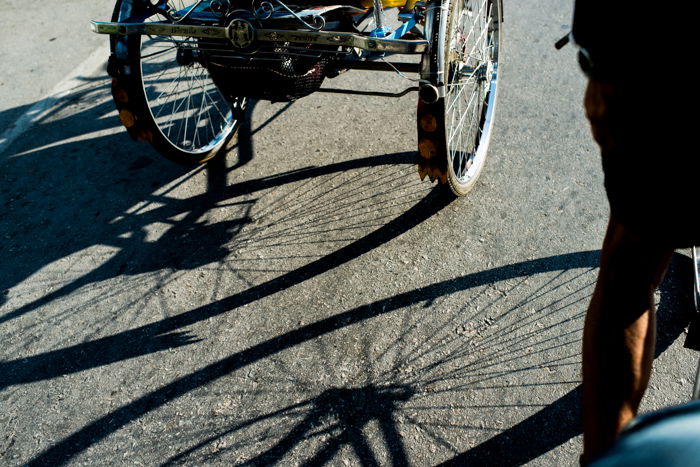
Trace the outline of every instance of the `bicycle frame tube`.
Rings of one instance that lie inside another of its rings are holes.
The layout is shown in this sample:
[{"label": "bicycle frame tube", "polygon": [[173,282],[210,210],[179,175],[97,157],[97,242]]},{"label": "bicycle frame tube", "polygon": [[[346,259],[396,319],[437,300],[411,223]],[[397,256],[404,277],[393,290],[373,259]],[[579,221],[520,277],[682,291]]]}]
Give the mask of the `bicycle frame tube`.
[{"label": "bicycle frame tube", "polygon": [[[439,58],[444,57],[445,37],[450,0],[435,0],[433,3],[428,5],[425,16],[424,36],[429,43],[438,45],[436,53],[423,54],[421,65],[421,79],[432,82],[438,89],[439,97],[444,97],[444,61]],[[434,73],[430,70],[438,70]]]},{"label": "bicycle frame tube", "polygon": [[[373,52],[388,52],[404,54],[419,54],[428,50],[428,43],[424,40],[409,40],[378,38],[373,38],[353,33],[264,29],[258,29],[253,31],[256,40],[266,42],[274,42],[309,43],[325,45],[339,45],[357,48]],[[132,34],[155,35],[163,35],[215,39],[233,39],[230,27],[212,26],[201,26],[181,25],[169,23],[108,23],[92,21],[92,27],[94,32],[101,34],[118,35],[127,36]]]}]

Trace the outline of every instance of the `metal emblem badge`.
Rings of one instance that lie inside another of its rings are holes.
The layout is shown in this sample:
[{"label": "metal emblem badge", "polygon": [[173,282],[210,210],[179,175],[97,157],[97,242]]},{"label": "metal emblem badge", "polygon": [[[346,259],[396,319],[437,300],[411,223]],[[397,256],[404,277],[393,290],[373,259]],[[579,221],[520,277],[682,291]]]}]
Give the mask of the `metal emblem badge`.
[{"label": "metal emblem badge", "polygon": [[253,45],[255,38],[255,30],[251,23],[243,19],[235,19],[228,25],[228,36],[230,41],[233,46],[239,49],[248,49]]}]

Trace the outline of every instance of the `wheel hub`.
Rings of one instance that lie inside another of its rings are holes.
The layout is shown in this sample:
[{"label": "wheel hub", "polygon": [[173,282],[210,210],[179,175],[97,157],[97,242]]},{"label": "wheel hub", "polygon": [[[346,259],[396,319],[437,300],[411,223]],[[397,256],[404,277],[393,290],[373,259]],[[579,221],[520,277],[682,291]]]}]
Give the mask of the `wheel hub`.
[{"label": "wheel hub", "polygon": [[195,63],[202,63],[201,58],[202,56],[199,50],[191,47],[184,47],[180,46],[177,51],[176,58],[177,63],[181,66],[189,66]]}]

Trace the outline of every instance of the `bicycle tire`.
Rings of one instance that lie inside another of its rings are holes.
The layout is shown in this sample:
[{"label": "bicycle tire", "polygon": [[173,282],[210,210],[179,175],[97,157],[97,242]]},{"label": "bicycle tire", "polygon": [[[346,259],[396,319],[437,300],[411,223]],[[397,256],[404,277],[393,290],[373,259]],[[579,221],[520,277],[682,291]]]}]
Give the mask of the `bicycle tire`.
[{"label": "bicycle tire", "polygon": [[431,180],[439,179],[443,184],[447,184],[455,195],[462,196],[472,190],[485,164],[494,121],[500,75],[499,62],[502,40],[502,0],[455,0],[438,5],[433,21],[433,37],[431,41],[430,73],[433,77],[437,88],[442,90],[434,102],[419,101],[418,112],[418,129],[420,161],[419,172],[423,179],[427,174]]},{"label": "bicycle tire", "polygon": [[[199,50],[197,41],[190,38],[175,38],[171,36],[152,37],[139,35],[119,36],[110,36],[111,52],[109,70],[112,79],[112,94],[121,121],[133,139],[148,142],[163,156],[178,163],[189,164],[200,164],[214,157],[237,132],[246,103],[245,98],[235,98],[233,102],[227,101],[217,88],[204,65],[195,58]],[[126,22],[166,21],[164,17],[154,14],[152,9],[148,9],[142,0],[117,0],[111,21]],[[183,0],[167,0],[168,6],[175,10],[182,10],[189,4]]]}]

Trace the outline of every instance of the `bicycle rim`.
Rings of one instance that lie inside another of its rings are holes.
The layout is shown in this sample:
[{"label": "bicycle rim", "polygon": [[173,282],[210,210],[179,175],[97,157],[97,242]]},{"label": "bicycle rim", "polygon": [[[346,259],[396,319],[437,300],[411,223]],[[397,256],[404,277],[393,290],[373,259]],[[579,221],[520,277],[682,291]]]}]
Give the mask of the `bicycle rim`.
[{"label": "bicycle rim", "polygon": [[[138,77],[140,81],[140,92],[145,108],[141,117],[151,122],[147,138],[161,154],[179,162],[194,163],[202,162],[212,157],[236,130],[238,123],[234,110],[243,108],[245,101],[241,98],[232,103],[226,100],[214,84],[205,66],[196,39],[170,36],[144,36],[120,39],[128,50],[129,57],[138,57],[138,73],[134,73],[134,78]],[[118,9],[119,21],[125,22],[134,21],[165,21],[164,17],[157,15],[143,17],[133,16],[134,9],[126,7]],[[171,10],[182,11],[193,3],[180,0],[166,2]],[[132,1],[127,0],[123,3],[136,4]]]},{"label": "bicycle rim", "polygon": [[499,3],[491,0],[459,0],[450,4],[445,51],[445,96],[444,100],[446,149],[448,161],[448,179],[453,192],[461,196],[472,188],[483,167],[486,157],[492,129],[498,82],[498,57],[500,37]]}]

